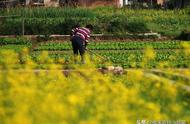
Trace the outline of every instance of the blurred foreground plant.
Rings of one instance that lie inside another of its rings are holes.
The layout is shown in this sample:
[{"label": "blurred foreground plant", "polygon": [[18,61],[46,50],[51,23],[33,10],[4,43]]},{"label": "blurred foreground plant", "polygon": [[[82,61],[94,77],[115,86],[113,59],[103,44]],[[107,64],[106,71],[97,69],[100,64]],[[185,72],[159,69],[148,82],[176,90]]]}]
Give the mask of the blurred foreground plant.
[{"label": "blurred foreground plant", "polygon": [[[33,124],[37,123],[42,124],[97,124],[133,124],[140,120],[185,120],[190,123],[189,117],[190,113],[189,103],[190,105],[189,96],[190,96],[189,92],[183,91],[180,87],[181,80],[177,80],[174,84],[172,80],[157,76],[151,73],[147,73],[142,69],[133,69],[122,75],[102,74],[98,72],[93,63],[88,58],[85,65],[76,65],[76,68],[66,76],[64,75],[62,70],[59,70],[59,66],[50,61],[46,53],[42,53],[39,58],[41,63],[45,64],[47,62],[52,64],[48,65],[47,64],[48,70],[38,70],[34,69],[37,64],[27,57],[27,50],[24,50],[21,57],[25,57],[23,62],[24,68],[22,67],[14,69],[14,64],[18,64],[19,60],[19,55],[11,51],[1,51],[0,54],[0,111],[0,123],[3,124]],[[153,50],[149,49],[147,55],[148,59],[153,59],[154,55]],[[184,73],[190,72],[189,70]]]}]

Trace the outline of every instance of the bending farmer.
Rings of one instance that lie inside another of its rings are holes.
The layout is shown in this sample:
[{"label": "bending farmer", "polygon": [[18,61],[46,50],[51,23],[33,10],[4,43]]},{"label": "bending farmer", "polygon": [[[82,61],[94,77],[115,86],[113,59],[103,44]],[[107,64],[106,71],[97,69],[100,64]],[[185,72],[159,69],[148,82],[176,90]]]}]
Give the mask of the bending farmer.
[{"label": "bending farmer", "polygon": [[87,48],[86,48],[88,43],[88,41],[90,38],[90,34],[93,29],[93,26],[91,25],[86,25],[86,27],[77,27],[73,29],[72,28],[73,35],[71,39],[72,43],[73,50],[74,54],[74,60],[76,63],[77,59],[78,53],[79,52],[81,56],[81,60],[83,64],[84,62],[84,56],[85,50],[87,50]]}]

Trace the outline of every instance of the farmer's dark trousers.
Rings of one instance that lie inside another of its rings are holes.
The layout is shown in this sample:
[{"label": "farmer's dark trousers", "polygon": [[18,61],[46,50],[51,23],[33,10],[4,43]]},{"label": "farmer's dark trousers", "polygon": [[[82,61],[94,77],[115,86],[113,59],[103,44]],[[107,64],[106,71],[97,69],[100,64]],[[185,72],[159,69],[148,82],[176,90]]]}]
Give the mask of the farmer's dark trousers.
[{"label": "farmer's dark trousers", "polygon": [[84,41],[83,39],[77,36],[75,36],[71,39],[72,43],[73,51],[75,55],[78,55],[78,51],[79,52],[81,56],[85,53],[85,46],[83,45]]}]

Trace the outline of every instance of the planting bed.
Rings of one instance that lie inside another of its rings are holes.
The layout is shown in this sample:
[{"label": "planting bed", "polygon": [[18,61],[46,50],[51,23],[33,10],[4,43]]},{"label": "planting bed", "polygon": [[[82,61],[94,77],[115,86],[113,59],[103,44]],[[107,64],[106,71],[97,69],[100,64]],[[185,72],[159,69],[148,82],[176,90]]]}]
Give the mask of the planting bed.
[{"label": "planting bed", "polygon": [[[113,63],[113,65],[121,66],[125,68],[136,68],[136,67],[140,68],[143,66],[144,58],[147,56],[146,49],[151,49],[152,55],[151,59],[146,63],[146,66],[150,68],[155,68],[159,66],[181,68],[189,67],[190,57],[185,53],[189,52],[187,48],[190,44],[189,42],[181,41],[160,41],[158,42],[154,41],[144,42],[146,41],[139,42],[141,41],[126,42],[122,41],[122,42],[111,41],[98,42],[92,41],[88,46],[89,51],[88,49],[87,53],[88,53],[95,58],[101,59],[99,60]],[[49,53],[49,57],[53,59],[55,62],[59,63],[61,59],[63,61],[71,62],[72,64],[72,58],[73,56],[72,51],[72,47],[70,41],[66,42],[55,42],[55,43],[53,41],[49,42],[39,43],[33,50],[30,54],[31,54],[31,58],[35,60],[35,61],[39,61],[38,56],[40,55],[41,51],[46,51]],[[0,49],[10,49],[14,50],[17,52],[21,52],[24,47],[25,49],[25,47],[30,49],[32,45],[32,41],[25,41],[22,39],[11,40],[9,39],[2,39]]]}]

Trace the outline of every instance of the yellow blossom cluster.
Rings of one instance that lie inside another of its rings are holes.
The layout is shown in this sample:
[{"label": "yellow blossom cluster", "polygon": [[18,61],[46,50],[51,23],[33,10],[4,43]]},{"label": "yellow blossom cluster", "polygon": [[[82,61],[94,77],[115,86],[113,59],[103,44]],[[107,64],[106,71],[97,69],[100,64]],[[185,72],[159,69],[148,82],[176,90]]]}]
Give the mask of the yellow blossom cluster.
[{"label": "yellow blossom cluster", "polygon": [[[181,92],[182,88],[177,85],[182,83],[178,80],[174,83],[170,80],[139,69],[130,70],[122,75],[104,74],[100,73],[88,59],[85,65],[77,65],[75,70],[69,70],[69,74],[65,75],[63,70],[59,70],[57,65],[52,63],[46,70],[38,70],[33,67],[38,64],[29,59],[26,59],[22,66],[14,69],[15,65],[19,63],[18,54],[11,51],[5,51],[0,53],[1,64],[0,65],[0,124],[133,124],[137,122],[137,120],[184,120],[190,123],[189,114],[189,100],[190,94]],[[49,61],[46,53],[43,53],[40,59],[42,63]],[[147,55],[150,60],[154,54],[150,48]]]}]

